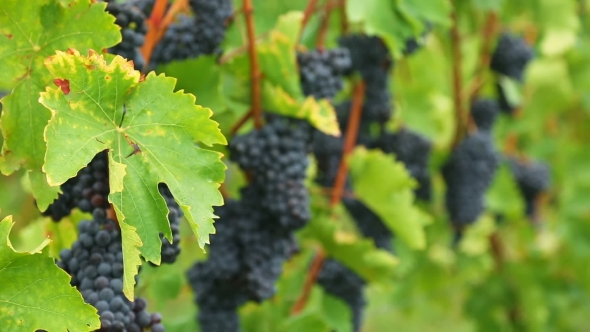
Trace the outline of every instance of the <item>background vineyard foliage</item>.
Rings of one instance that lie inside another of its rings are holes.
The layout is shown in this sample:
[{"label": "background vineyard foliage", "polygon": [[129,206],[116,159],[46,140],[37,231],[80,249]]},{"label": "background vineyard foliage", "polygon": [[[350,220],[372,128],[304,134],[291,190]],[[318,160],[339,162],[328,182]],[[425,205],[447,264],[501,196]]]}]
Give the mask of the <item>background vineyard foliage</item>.
[{"label": "background vineyard foliage", "polygon": [[[509,137],[518,136],[518,150],[526,155],[550,163],[552,179],[551,188],[543,201],[539,226],[534,226],[522,211],[524,205],[507,165],[502,166],[486,196],[487,211],[466,233],[460,243],[453,245],[453,237],[444,208],[444,183],[438,171],[448,154],[455,126],[451,81],[452,59],[449,34],[450,1],[438,1],[444,14],[437,13],[429,1],[400,1],[395,4],[402,7],[410,4],[434,21],[434,30],[426,37],[424,47],[409,57],[396,56],[392,88],[396,112],[388,127],[394,130],[402,123],[432,139],[435,145],[430,167],[434,172],[434,199],[431,205],[420,206],[429,217],[426,233],[426,248],[415,251],[401,241],[394,240],[394,251],[399,261],[388,281],[368,284],[368,300],[363,331],[581,331],[587,329],[587,318],[590,313],[590,228],[590,148],[590,22],[587,10],[590,1],[538,0],[512,1],[456,0],[455,5],[462,35],[462,72],[465,83],[470,81],[478,64],[482,27],[487,11],[498,10],[503,28],[522,35],[534,44],[536,57],[527,67],[523,86],[509,82],[505,83],[522,103],[523,109],[515,119],[505,114],[498,119],[493,133],[498,150],[510,145]],[[289,310],[301,291],[304,276],[317,244],[309,226],[298,233],[303,251],[287,263],[276,296],[260,305],[248,304],[240,310],[244,331],[327,331],[327,326],[340,326],[341,331],[349,330],[346,307],[316,286],[302,315],[289,316]],[[168,331],[198,331],[192,292],[186,281],[185,272],[196,260],[205,258],[192,232],[182,228],[182,251],[177,264],[154,268],[144,265],[137,293],[149,300],[151,311],[161,312]],[[52,238],[51,251],[54,255],[75,240],[74,223],[83,218],[77,213],[58,224],[53,224],[37,212],[21,171],[0,179],[0,208],[2,216],[13,215],[16,222],[10,238],[17,249],[33,249],[48,235]],[[228,96],[230,87],[221,86],[222,76],[212,58],[203,57],[163,66],[157,70],[179,79],[177,87],[196,95],[198,103],[215,111],[214,117],[225,135],[237,119],[247,111],[247,105],[234,102]],[[257,35],[262,35],[275,25],[280,15],[305,8],[307,0],[277,1],[255,0],[254,4]],[[223,46],[226,51],[244,45],[244,24],[239,16],[230,28]],[[349,0],[350,16],[360,15],[357,6],[376,9],[393,2],[384,0]],[[320,23],[315,15],[304,31],[302,42],[312,48]],[[231,164],[226,180],[228,191],[235,194],[244,180]],[[495,231],[502,243],[503,263],[499,269],[488,238]],[[327,47],[335,46],[340,18],[334,13],[326,43]],[[495,97],[494,76],[489,71],[482,95]],[[377,17],[374,12],[366,19],[381,23],[389,17]],[[241,1],[235,1],[235,9],[241,6]]]}]

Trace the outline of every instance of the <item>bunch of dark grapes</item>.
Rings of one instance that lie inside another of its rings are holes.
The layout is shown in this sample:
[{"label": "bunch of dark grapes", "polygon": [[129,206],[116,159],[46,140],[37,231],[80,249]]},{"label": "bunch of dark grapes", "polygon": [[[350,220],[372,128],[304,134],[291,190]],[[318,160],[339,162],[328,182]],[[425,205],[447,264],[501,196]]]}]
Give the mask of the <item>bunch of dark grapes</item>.
[{"label": "bunch of dark grapes", "polygon": [[522,81],[524,69],[528,62],[533,58],[534,54],[531,48],[522,38],[505,33],[502,33],[492,57],[490,66],[492,70],[517,80]]},{"label": "bunch of dark grapes", "polygon": [[233,11],[233,6],[231,0],[191,0],[190,5],[195,14],[194,16],[179,15],[177,21],[170,25],[162,39],[155,48],[150,62],[152,67],[156,65],[189,58],[195,58],[202,55],[220,54],[222,50],[218,47],[224,39],[228,21],[232,17]]},{"label": "bunch of dark grapes", "polygon": [[550,182],[550,174],[549,167],[545,163],[533,161],[520,161],[510,157],[509,161],[511,169],[522,195],[525,200],[527,216],[533,216],[535,212],[535,200],[542,192],[548,189]]},{"label": "bunch of dark grapes", "polygon": [[355,273],[340,263],[331,259],[327,259],[324,263],[317,280],[327,293],[343,300],[351,309],[353,325],[353,331],[360,331],[363,315],[363,309],[366,304],[366,300],[363,291],[365,285],[365,281]]},{"label": "bunch of dark grapes", "polygon": [[112,0],[108,2],[106,11],[116,17],[115,24],[121,27],[122,41],[115,46],[109,49],[109,53],[116,54],[133,61],[135,69],[140,70],[144,67],[145,61],[140,51],[141,46],[143,46],[147,29],[145,22],[146,17],[142,11],[131,3],[120,3]]},{"label": "bunch of dark grapes", "polygon": [[[362,122],[383,124],[389,120],[392,114],[393,108],[391,101],[392,97],[389,88],[389,72],[393,65],[393,61],[389,52],[382,40],[375,36],[357,35],[350,35],[340,38],[339,43],[341,47],[348,49],[352,60],[352,68],[351,72],[355,71],[360,73],[366,85],[365,92],[363,109]],[[347,111],[350,110],[350,103],[342,108]]]},{"label": "bunch of dark grapes", "polygon": [[70,214],[72,209],[76,207],[84,212],[91,212],[97,208],[105,209],[109,207],[108,197],[109,191],[108,166],[107,151],[105,150],[96,155],[88,165],[79,171],[76,177],[70,179],[60,186],[62,192],[43,214],[51,217],[55,222]]},{"label": "bunch of dark grapes", "polygon": [[487,132],[491,131],[495,120],[500,110],[499,104],[496,100],[490,99],[476,99],[471,106],[471,115],[478,129],[478,130]]},{"label": "bunch of dark grapes", "polygon": [[96,209],[93,215],[93,220],[83,220],[78,225],[78,240],[74,242],[71,249],[65,249],[60,252],[60,260],[56,263],[72,277],[71,282],[82,294],[85,301],[95,307],[100,315],[101,327],[98,331],[102,332],[121,331],[138,332],[151,328],[151,332],[159,332],[166,331],[161,323],[161,317],[158,313],[150,315],[146,310],[146,301],[137,297],[134,302],[130,302],[123,294],[123,259],[121,235],[118,226],[114,221],[107,219],[106,214],[103,209]]},{"label": "bunch of dark grapes", "polygon": [[304,121],[269,114],[267,124],[259,130],[254,130],[247,134],[235,137],[230,143],[230,159],[237,162],[244,171],[251,173],[252,177],[251,186],[253,192],[261,197],[262,207],[280,223],[281,227],[290,230],[295,230],[303,227],[310,217],[308,193],[304,182],[308,165],[307,154],[310,150],[311,127]]},{"label": "bunch of dark grapes", "polygon": [[239,331],[239,318],[236,309],[248,300],[260,302],[273,296],[276,292],[275,284],[282,271],[282,264],[298,250],[292,234],[281,229],[259,205],[259,197],[250,191],[252,187],[246,187],[242,192],[242,201],[229,201],[223,206],[216,209],[219,219],[215,222],[216,234],[212,236],[208,261],[198,263],[188,271],[188,277],[191,285],[197,294],[196,301],[199,307],[199,322],[203,331],[218,332],[232,332]]},{"label": "bunch of dark grapes", "polygon": [[429,159],[432,147],[432,143],[428,139],[417,133],[405,128],[401,128],[398,132],[394,133],[383,132],[373,146],[373,147],[381,149],[383,152],[395,154],[396,160],[403,162],[408,170],[411,176],[417,180],[419,187],[414,191],[417,197],[425,201],[430,201],[431,197],[431,177],[428,167]]},{"label": "bunch of dark grapes", "polygon": [[302,90],[306,96],[311,95],[318,99],[323,98],[332,99],[343,87],[343,82],[342,75],[350,70],[351,64],[350,54],[347,49],[341,48],[337,48],[329,50],[314,50],[304,53],[297,53],[297,59],[301,81]]},{"label": "bunch of dark grapes", "polygon": [[483,132],[467,135],[463,140],[455,149],[442,169],[442,174],[447,185],[446,198],[446,206],[452,222],[459,229],[463,226],[474,222],[482,212],[484,208],[484,194],[491,183],[499,162],[497,153],[494,148],[491,136],[487,133]]},{"label": "bunch of dark grapes", "polygon": [[207,261],[198,263],[188,271],[189,280],[197,295],[196,302],[200,308],[198,318],[202,331],[215,332],[232,332],[239,331],[238,307],[247,301],[260,302],[273,296],[276,291],[276,283],[282,271],[282,264],[299,250],[292,232],[302,227],[310,220],[309,197],[304,184],[311,131],[310,126],[304,121],[268,114],[266,125],[262,128],[234,138],[230,143],[230,156],[250,177],[250,183],[241,190],[241,201],[229,201],[215,210],[220,218],[215,222],[216,234],[212,237]]},{"label": "bunch of dark grapes", "polygon": [[180,246],[180,221],[184,214],[175,200],[168,187],[164,184],[159,184],[159,190],[166,202],[169,211],[168,218],[172,233],[173,240],[171,244],[161,233],[160,238],[162,242],[161,251],[161,258],[163,263],[173,264],[176,260],[181,251]]}]

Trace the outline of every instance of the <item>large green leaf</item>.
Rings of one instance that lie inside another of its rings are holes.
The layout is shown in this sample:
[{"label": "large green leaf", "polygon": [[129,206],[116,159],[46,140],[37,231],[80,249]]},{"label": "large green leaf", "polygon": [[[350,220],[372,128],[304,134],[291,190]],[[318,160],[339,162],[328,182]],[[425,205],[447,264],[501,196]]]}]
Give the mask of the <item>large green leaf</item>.
[{"label": "large green leaf", "polygon": [[395,268],[399,260],[388,251],[376,248],[373,240],[360,236],[351,229],[347,229],[345,222],[348,218],[343,207],[339,205],[334,209],[330,209],[326,201],[320,196],[314,196],[311,201],[315,203],[312,209],[313,214],[312,219],[302,233],[303,237],[316,240],[321,243],[328,256],[332,257],[356,272],[365,280],[369,282],[389,282],[393,276]]},{"label": "large green leaf", "polygon": [[158,190],[158,183],[166,183],[185,214],[202,248],[209,240],[209,234],[215,232],[211,221],[214,216],[212,206],[222,204],[222,198],[217,189],[224,178],[224,166],[218,153],[195,146],[196,141],[207,145],[227,143],[215,122],[210,120],[211,110],[196,105],[194,96],[174,91],[175,79],[151,73],[140,83],[140,73],[134,70],[132,64],[117,56],[109,65],[102,56],[92,51],[88,57],[81,56],[77,51],[61,52],[47,59],[46,64],[53,76],[66,82],[72,90],[67,94],[60,88],[49,88],[41,94],[40,102],[52,111],[52,116],[45,132],[47,147],[46,161],[43,168],[51,185],[58,185],[72,177],[100,151],[109,149],[110,199],[113,204],[122,230],[125,264],[126,294],[132,294],[134,267],[139,264],[139,253],[149,261],[160,264],[160,232],[171,240],[171,233],[167,217],[168,209]]},{"label": "large green leaf", "polygon": [[96,313],[96,309],[84,302],[80,293],[70,285],[70,276],[64,271],[55,265],[53,258],[47,255],[48,251],[46,246],[49,240],[44,241],[37,249],[31,252],[15,253],[8,236],[14,224],[9,216],[0,223],[0,285],[0,326],[2,331],[24,331],[28,332],[40,329],[51,331],[90,331],[98,329],[100,325],[99,318]]},{"label": "large green leaf", "polygon": [[363,148],[357,148],[352,155],[350,161],[350,173],[354,189],[359,199],[381,218],[391,230],[411,247],[415,249],[423,249],[426,244],[424,229],[425,216],[414,204],[414,195],[413,190],[415,183],[402,163],[395,162],[393,158],[376,150],[367,150]]},{"label": "large green leaf", "polygon": [[105,12],[106,3],[91,4],[89,0],[58,1],[54,0],[37,0],[23,1],[8,0],[1,3],[0,10],[0,81],[15,89],[3,101],[3,110],[0,122],[4,142],[0,159],[0,170],[6,175],[22,167],[30,171],[30,177],[33,191],[40,209],[44,211],[57,195],[58,188],[48,187],[45,176],[41,171],[45,153],[45,144],[43,140],[43,130],[50,117],[50,112],[37,102],[40,93],[53,79],[43,64],[43,60],[57,50],[66,50],[72,46],[84,53],[91,49],[98,50],[112,46],[121,40],[121,35],[117,26],[113,24],[115,19]]},{"label": "large green leaf", "polygon": [[426,22],[437,23],[448,25],[450,24],[449,16],[451,7],[449,0],[415,0],[411,1],[403,0],[350,0],[346,2],[346,11],[350,22],[361,25],[362,31],[370,35],[376,35],[382,37],[394,55],[399,53],[405,45],[405,41],[420,34],[425,30]]}]

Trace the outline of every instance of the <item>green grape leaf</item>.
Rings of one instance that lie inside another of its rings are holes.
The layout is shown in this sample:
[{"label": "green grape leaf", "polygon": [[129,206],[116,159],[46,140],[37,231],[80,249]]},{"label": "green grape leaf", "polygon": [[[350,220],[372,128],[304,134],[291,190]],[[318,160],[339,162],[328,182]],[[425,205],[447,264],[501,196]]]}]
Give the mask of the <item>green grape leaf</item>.
[{"label": "green grape leaf", "polygon": [[281,332],[295,332],[304,331],[323,332],[327,332],[331,331],[330,327],[327,324],[320,313],[316,312],[306,312],[299,315],[293,316],[286,319],[279,330]]},{"label": "green grape leaf", "polygon": [[381,37],[385,42],[393,54],[397,54],[405,47],[405,43],[407,39],[418,36],[423,33],[427,22],[438,23],[445,25],[450,25],[450,21],[449,16],[451,7],[449,2],[445,0],[415,0],[411,1],[405,0],[350,0],[346,2],[346,10],[347,16],[350,22],[361,26],[363,31],[370,35],[375,35]]},{"label": "green grape leaf", "polygon": [[111,191],[108,199],[114,206],[122,232],[125,263],[125,294],[131,296],[134,275],[140,262],[139,253],[147,260],[159,264],[161,243],[159,233],[171,240],[171,231],[167,217],[168,209],[158,190],[158,183],[166,183],[185,215],[202,248],[208,242],[210,234],[214,232],[212,220],[214,216],[212,206],[222,204],[223,200],[217,189],[224,178],[225,165],[220,161],[221,154],[195,146],[196,141],[206,145],[227,144],[215,121],[210,120],[211,110],[196,105],[194,96],[174,91],[175,79],[150,73],[144,80],[140,80],[140,73],[134,70],[131,63],[118,56],[108,65],[102,55],[92,52],[86,57],[71,49],[68,53],[59,52],[45,61],[53,77],[69,84],[70,92],[65,94],[62,87],[49,88],[41,94],[40,102],[51,110],[52,116],[46,129],[47,152],[43,168],[51,185],[58,185],[72,177],[100,151],[109,149],[109,179]]},{"label": "green grape leaf", "polygon": [[332,257],[356,272],[365,280],[369,282],[382,282],[386,283],[392,279],[395,267],[398,263],[398,259],[387,251],[376,248],[372,239],[364,238],[359,236],[353,231],[345,228],[340,221],[346,219],[345,210],[340,206],[333,210],[328,209],[326,204],[319,204],[321,197],[315,196],[312,201],[315,201],[317,206],[312,209],[313,214],[312,219],[303,233],[304,237],[316,240],[321,243],[328,256]]},{"label": "green grape leaf", "polygon": [[352,320],[353,322],[351,308],[341,299],[331,295],[327,293],[324,293],[323,302],[322,309],[323,307],[323,314],[324,318],[332,328],[333,331],[344,332],[353,332]]},{"label": "green grape leaf", "polygon": [[58,50],[66,50],[72,46],[85,53],[90,49],[101,49],[113,46],[122,39],[119,29],[114,23],[115,18],[105,12],[106,3],[91,4],[90,0],[61,1],[51,0],[32,0],[24,2],[14,1],[4,1],[0,9],[0,82],[7,82],[10,87],[14,87],[11,94],[4,99],[3,111],[0,120],[0,127],[4,140],[0,162],[0,171],[7,175],[24,166],[29,171],[33,192],[39,208],[43,211],[57,196],[58,188],[51,188],[41,170],[46,148],[43,139],[43,130],[50,117],[50,112],[37,102],[40,92],[52,81],[52,77],[43,64],[44,59]]},{"label": "green grape leaf", "polygon": [[[164,72],[166,75],[177,78],[176,89],[179,90],[183,89],[185,93],[190,93],[196,96],[199,105],[213,109],[217,111],[223,109],[224,105],[221,96],[220,81],[221,71],[221,67],[217,65],[217,56],[201,56],[196,59],[191,59],[180,61],[174,61],[167,65],[161,66],[159,72]],[[195,79],[195,73],[199,73],[199,79]]]},{"label": "green grape leaf", "polygon": [[356,148],[350,159],[350,174],[355,192],[360,200],[383,220],[387,227],[391,229],[399,238],[415,249],[425,249],[426,241],[424,229],[425,216],[414,204],[414,195],[413,190],[415,183],[402,163],[395,162],[393,158],[377,150],[367,150],[363,148]]},{"label": "green grape leaf", "polygon": [[47,247],[49,240],[45,240],[36,250],[29,252],[15,252],[8,237],[11,229],[14,224],[9,216],[0,223],[0,269],[0,282],[3,286],[0,290],[0,324],[2,331],[33,331],[41,329],[52,331],[93,331],[100,327],[99,317],[96,313],[96,309],[84,302],[80,293],[70,285],[70,276],[56,265],[53,258],[49,257]]}]

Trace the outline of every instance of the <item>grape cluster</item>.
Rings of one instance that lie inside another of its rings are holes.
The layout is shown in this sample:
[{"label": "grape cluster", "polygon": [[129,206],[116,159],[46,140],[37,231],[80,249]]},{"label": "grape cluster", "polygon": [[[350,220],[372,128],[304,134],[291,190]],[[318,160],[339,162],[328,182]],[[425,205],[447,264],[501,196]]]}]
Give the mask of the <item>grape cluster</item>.
[{"label": "grape cluster", "polygon": [[100,315],[101,327],[98,331],[103,332],[127,331],[132,332],[139,332],[150,327],[152,332],[159,332],[166,331],[161,323],[161,317],[158,313],[150,315],[146,310],[146,300],[137,297],[134,302],[130,302],[123,294],[123,259],[121,234],[117,224],[113,221],[108,219],[104,210],[96,209],[91,220],[83,220],[78,225],[78,240],[74,242],[71,249],[63,249],[60,253],[60,259],[56,264],[72,276],[71,282],[82,294],[85,301],[95,307]]},{"label": "grape cluster", "polygon": [[539,194],[548,189],[550,182],[550,176],[549,167],[545,163],[533,161],[526,162],[510,158],[509,161],[511,169],[522,195],[525,200],[527,215],[532,216],[535,211],[535,201]]},{"label": "grape cluster", "polygon": [[526,65],[534,56],[533,50],[526,43],[522,38],[505,33],[502,33],[492,57],[490,65],[491,69],[499,73],[520,81],[522,81],[524,70]]},{"label": "grape cluster", "polygon": [[230,158],[239,164],[244,171],[251,173],[252,177],[251,185],[252,191],[262,198],[262,207],[280,223],[285,229],[294,230],[301,228],[310,218],[308,193],[304,183],[308,164],[307,155],[310,149],[310,142],[311,128],[307,122],[279,116],[268,116],[268,122],[262,129],[252,131],[245,135],[235,137],[230,144]]},{"label": "grape cluster", "polygon": [[247,301],[260,302],[273,296],[277,290],[275,284],[282,271],[282,263],[299,250],[292,232],[304,226],[310,217],[308,194],[304,184],[311,129],[307,122],[275,115],[267,115],[267,123],[263,128],[234,138],[230,143],[230,156],[251,178],[249,184],[241,190],[241,200],[228,202],[215,210],[219,218],[215,223],[216,234],[212,236],[208,260],[194,265],[188,272],[189,281],[197,294],[196,301],[199,307],[198,319],[203,331],[214,332],[220,331],[229,332],[239,331],[238,307]]},{"label": "grape cluster", "polygon": [[89,164],[88,166],[81,169],[75,177],[70,179],[60,186],[62,192],[43,214],[50,217],[55,221],[59,221],[64,217],[69,215],[72,209],[76,207],[84,212],[91,212],[97,208],[107,209],[109,205],[108,199],[109,189],[108,168],[107,151],[105,150],[96,155]]},{"label": "grape cluster", "polygon": [[327,259],[323,264],[321,272],[319,274],[317,281],[324,289],[328,293],[343,300],[351,309],[353,325],[353,331],[360,331],[363,315],[363,309],[366,304],[366,300],[363,292],[365,284],[365,281],[355,273],[340,263],[331,259]]},{"label": "grape cluster", "polygon": [[145,23],[145,17],[142,11],[131,3],[122,3],[110,0],[107,5],[107,12],[116,17],[115,24],[121,27],[122,41],[115,46],[109,49],[109,53],[116,54],[133,61],[135,69],[140,70],[144,67],[145,61],[140,50],[144,43],[147,31],[147,27]]},{"label": "grape cluster", "polygon": [[301,81],[302,90],[306,96],[311,95],[318,99],[322,98],[331,99],[343,88],[343,82],[342,75],[350,70],[351,64],[350,54],[347,49],[339,48],[328,50],[314,50],[304,53],[297,53],[297,59]]},{"label": "grape cluster", "polygon": [[467,135],[452,153],[449,159],[443,167],[442,172],[445,181],[447,185],[446,198],[446,206],[452,222],[459,228],[463,226],[474,222],[482,212],[484,207],[484,195],[492,180],[499,163],[498,156],[494,148],[491,136],[487,133],[483,132]]},{"label": "grape cluster", "polygon": [[198,263],[188,271],[189,281],[197,294],[196,301],[199,307],[199,322],[203,331],[218,332],[228,332],[239,331],[239,320],[236,309],[249,300],[260,302],[273,296],[277,290],[275,284],[282,271],[282,263],[299,250],[292,234],[279,227],[260,206],[260,197],[251,191],[252,187],[245,187],[242,192],[242,201],[230,201],[215,210],[219,217],[215,224],[217,233],[212,237],[207,261]]},{"label": "grape cluster", "polygon": [[233,6],[231,0],[191,0],[190,5],[195,14],[195,16],[179,15],[176,22],[172,23],[168,28],[164,36],[154,50],[150,63],[153,68],[158,64],[167,63],[171,61],[197,57],[203,55],[218,54],[222,53],[219,47],[225,36],[226,26],[233,13]]},{"label": "grape cluster", "polygon": [[175,262],[180,252],[180,225],[181,219],[184,215],[178,204],[176,202],[168,187],[164,184],[159,184],[159,190],[166,202],[169,211],[168,218],[172,233],[173,240],[171,244],[161,233],[160,238],[162,242],[161,251],[161,259],[163,263],[172,264]]},{"label": "grape cluster", "polygon": [[[393,65],[393,61],[389,52],[382,40],[375,36],[357,35],[348,35],[339,39],[339,44],[343,47],[349,50],[352,61],[352,71],[356,71],[360,73],[366,85],[365,92],[363,109],[362,122],[383,124],[389,120],[392,114],[393,107],[391,102],[392,98],[389,88],[389,72]],[[347,113],[350,109],[349,104],[341,108]]]},{"label": "grape cluster", "polygon": [[397,133],[391,133],[383,132],[373,146],[380,149],[386,153],[393,153],[398,161],[403,162],[413,178],[417,180],[419,187],[414,191],[417,197],[425,201],[430,201],[431,197],[431,178],[428,167],[429,159],[432,147],[431,143],[428,139],[417,133],[405,128],[401,128]]},{"label": "grape cluster", "polygon": [[500,110],[499,105],[497,101],[492,99],[481,99],[481,98],[474,101],[471,106],[471,115],[479,131],[491,131],[495,120]]}]

